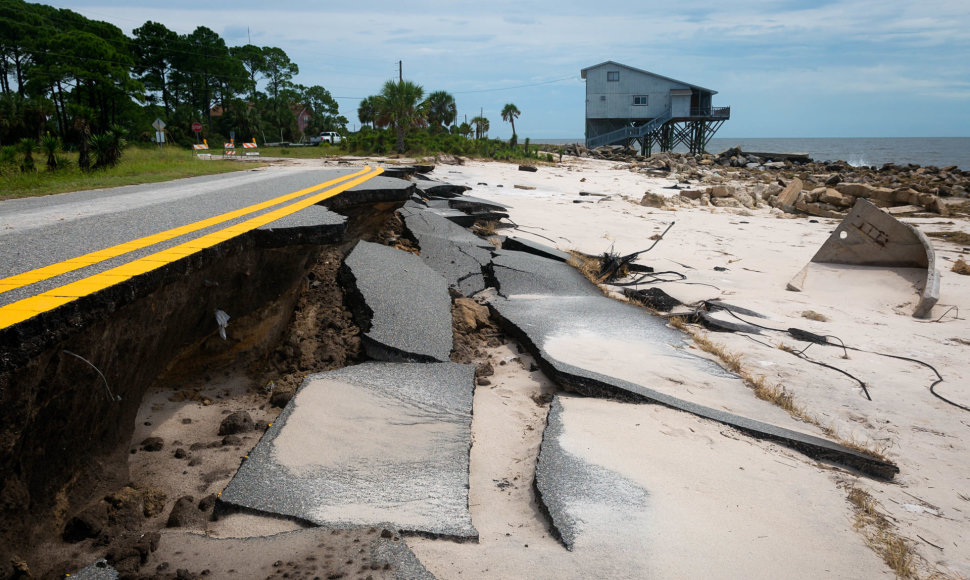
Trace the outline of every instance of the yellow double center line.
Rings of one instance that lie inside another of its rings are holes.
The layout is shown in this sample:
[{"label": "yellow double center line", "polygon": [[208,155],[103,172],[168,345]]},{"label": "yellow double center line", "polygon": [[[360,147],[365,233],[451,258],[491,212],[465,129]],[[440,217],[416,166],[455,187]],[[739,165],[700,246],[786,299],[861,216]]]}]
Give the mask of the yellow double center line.
[{"label": "yellow double center line", "polygon": [[87,254],[0,280],[0,293],[22,287],[101,262],[121,255],[241,217],[321,190],[326,190],[288,205],[189,241],[85,278],[0,307],[0,330],[82,297],[119,283],[275,221],[348,190],[382,173],[383,169],[366,167],[361,171],[251,206]]}]

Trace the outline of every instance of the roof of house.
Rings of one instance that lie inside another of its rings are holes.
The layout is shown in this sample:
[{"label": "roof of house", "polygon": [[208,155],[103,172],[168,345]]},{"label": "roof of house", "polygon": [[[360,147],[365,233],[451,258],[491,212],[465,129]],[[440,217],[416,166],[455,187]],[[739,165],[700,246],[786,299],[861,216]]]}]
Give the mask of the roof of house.
[{"label": "roof of house", "polygon": [[613,65],[644,74],[669,81],[675,83],[688,86],[694,89],[711,93],[712,94],[717,94],[717,91],[661,75],[633,67],[610,60],[592,66],[581,69],[581,78],[586,79],[587,73],[588,70],[598,68],[607,65]]}]

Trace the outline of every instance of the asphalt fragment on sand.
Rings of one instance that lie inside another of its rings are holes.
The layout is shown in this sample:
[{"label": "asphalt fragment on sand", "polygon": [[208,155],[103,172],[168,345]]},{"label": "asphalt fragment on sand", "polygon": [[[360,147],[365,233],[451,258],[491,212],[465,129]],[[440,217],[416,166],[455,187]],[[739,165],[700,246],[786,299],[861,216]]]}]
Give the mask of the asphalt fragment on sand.
[{"label": "asphalt fragment on sand", "polygon": [[573,550],[577,539],[585,527],[610,524],[599,520],[615,518],[628,519],[633,514],[639,514],[648,499],[648,492],[634,482],[605,468],[587,462],[563,449],[560,441],[563,431],[563,408],[560,397],[556,394],[550,407],[536,468],[535,486],[551,521],[553,529],[568,550]]},{"label": "asphalt fragment on sand", "polygon": [[335,527],[382,526],[397,530],[465,540],[478,538],[468,508],[469,463],[474,366],[451,363],[383,363],[373,362],[307,377],[300,389],[249,456],[220,497],[223,503],[296,518],[316,524]]},{"label": "asphalt fragment on sand", "polygon": [[423,197],[445,199],[460,196],[465,191],[470,189],[468,186],[456,185],[445,182],[424,179],[415,181],[415,185],[417,190]]},{"label": "asphalt fragment on sand", "polygon": [[350,307],[356,322],[363,329],[363,344],[368,355],[375,359],[402,362],[447,362],[454,342],[451,324],[451,300],[445,280],[414,254],[378,244],[361,241],[345,260],[341,275],[347,288]]},{"label": "asphalt fragment on sand", "polygon": [[[874,477],[892,479],[899,470],[895,465],[828,440],[693,402],[660,389],[661,377],[682,373],[738,381],[738,377],[721,369],[711,361],[693,356],[675,347],[683,339],[681,334],[665,326],[665,322],[634,306],[605,297],[573,268],[562,263],[527,254],[502,250],[496,254],[492,268],[498,295],[489,302],[504,323],[506,330],[530,350],[547,374],[564,388],[589,396],[603,396],[661,404],[734,427],[755,437],[779,442],[810,457],[849,466]],[[588,351],[592,343],[601,350],[607,345],[630,350],[639,360],[649,355],[650,361],[639,364],[627,378],[618,378],[616,353],[605,353],[601,358]],[[577,364],[574,356],[585,359]]]},{"label": "asphalt fragment on sand", "polygon": [[502,241],[502,249],[517,251],[534,254],[540,256],[562,262],[568,262],[572,256],[567,253],[557,249],[528,239],[511,236],[507,236]]}]

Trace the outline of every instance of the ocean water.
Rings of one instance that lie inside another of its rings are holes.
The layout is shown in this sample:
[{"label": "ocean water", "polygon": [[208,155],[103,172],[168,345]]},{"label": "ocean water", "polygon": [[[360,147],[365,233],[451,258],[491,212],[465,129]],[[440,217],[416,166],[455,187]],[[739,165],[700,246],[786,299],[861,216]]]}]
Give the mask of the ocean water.
[{"label": "ocean water", "polygon": [[[740,146],[744,152],[807,153],[816,161],[829,161],[842,160],[854,166],[880,166],[886,163],[894,163],[900,165],[912,163],[923,166],[932,165],[939,167],[956,166],[963,170],[970,170],[970,137],[951,137],[947,138],[718,138],[712,139],[708,147],[709,152],[716,153],[735,146]],[[583,139],[540,140],[534,142],[557,144],[582,143]],[[674,151],[687,150],[679,148]]]}]

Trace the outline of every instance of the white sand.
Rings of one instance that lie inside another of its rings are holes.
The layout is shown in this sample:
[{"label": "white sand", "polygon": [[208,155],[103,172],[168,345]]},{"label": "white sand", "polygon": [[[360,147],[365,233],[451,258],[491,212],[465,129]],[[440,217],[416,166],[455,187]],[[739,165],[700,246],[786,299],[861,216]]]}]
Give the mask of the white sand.
[{"label": "white sand", "polygon": [[282,430],[273,442],[274,459],[296,473],[305,468],[336,468],[350,465],[354,462],[384,457],[392,457],[399,461],[416,463],[432,459],[435,449],[445,441],[457,438],[460,427],[456,424],[441,422],[440,418],[415,406],[348,383],[316,377],[296,397],[293,410],[287,422],[287,428]]},{"label": "white sand", "polygon": [[[888,569],[852,527],[853,512],[840,482],[869,490],[900,535],[911,543],[921,575],[970,576],[970,414],[934,398],[928,389],[935,375],[918,364],[860,352],[813,345],[805,355],[849,372],[865,382],[874,400],[868,402],[856,381],[775,348],[778,344],[805,347],[785,334],[768,332],[758,337],[766,346],[739,335],[713,334],[710,339],[743,356],[744,368],[792,391],[798,404],[844,436],[882,449],[902,470],[893,482],[880,482],[815,462],[797,453],[689,415],[655,407],[571,398],[566,406],[565,444],[590,459],[645,486],[652,498],[646,513],[600,514],[602,523],[581,535],[572,554],[539,532],[545,525],[524,491],[508,499],[494,492],[500,462],[514,456],[528,478],[538,443],[528,417],[535,404],[526,395],[539,387],[521,368],[497,381],[507,396],[496,400],[496,389],[481,388],[476,392],[470,497],[488,500],[489,506],[473,505],[473,521],[483,537],[479,546],[420,539],[413,544],[420,558],[439,578],[738,577],[892,577]],[[909,316],[918,296],[906,277],[888,273],[858,277],[842,270],[825,279],[815,270],[802,293],[786,291],[786,284],[809,260],[839,221],[779,216],[777,211],[705,208],[668,211],[636,205],[645,191],[673,195],[671,179],[648,178],[606,162],[567,158],[564,164],[527,174],[508,164],[472,162],[460,167],[438,166],[432,177],[473,187],[469,194],[510,205],[511,220],[522,227],[510,233],[542,243],[594,254],[613,249],[626,254],[652,245],[650,237],[677,222],[664,239],[638,261],[661,270],[678,270],[691,281],[718,287],[667,282],[659,287],[683,301],[718,298],[771,317],[757,323],[781,329],[793,327],[838,337],[850,346],[926,361],[945,377],[938,392],[970,406],[970,329],[965,318],[970,310],[970,280],[949,271],[950,263],[964,252],[959,246],[934,240],[942,277],[939,303],[931,321],[957,305],[963,318],[931,322]],[[745,411],[738,394],[704,390],[705,404]],[[909,220],[927,231],[970,228],[965,220]],[[577,349],[574,336],[558,346],[560,353],[593,359],[606,353]],[[612,195],[594,203],[573,203],[581,190]],[[829,319],[820,323],[801,316],[810,309]],[[622,523],[650,522],[638,535]],[[800,422],[800,430],[817,434],[817,428]],[[602,527],[616,518],[616,533]],[[516,183],[536,190],[514,189]]]}]

